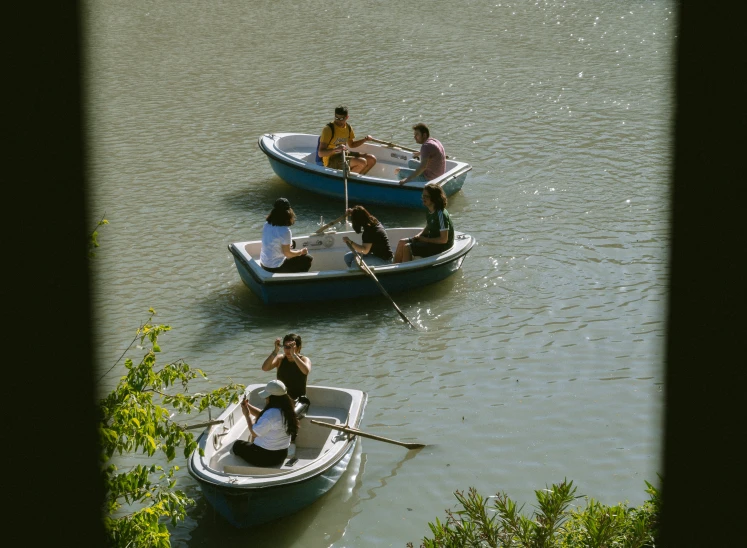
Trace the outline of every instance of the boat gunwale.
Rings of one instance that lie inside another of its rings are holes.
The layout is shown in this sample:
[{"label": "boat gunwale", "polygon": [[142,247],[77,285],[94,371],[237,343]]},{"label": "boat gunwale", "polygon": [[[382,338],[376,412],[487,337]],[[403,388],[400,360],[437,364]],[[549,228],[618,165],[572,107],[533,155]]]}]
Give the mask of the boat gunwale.
[{"label": "boat gunwale", "polygon": [[[325,453],[314,459],[300,468],[285,470],[279,473],[256,475],[224,472],[211,467],[206,460],[206,455],[199,455],[199,448],[207,445],[209,438],[220,425],[216,424],[205,429],[197,439],[198,447],[188,459],[188,470],[191,476],[199,482],[221,488],[227,492],[235,493],[293,485],[311,480],[325,473],[339,463],[356,443],[358,436],[349,435],[345,442],[331,454]],[[335,391],[347,393],[351,398],[351,405],[347,410],[348,416],[352,407],[359,401],[357,416],[348,418],[353,421],[354,427],[358,428],[363,417],[368,398],[368,394],[364,391],[357,389],[350,389],[310,384],[309,388],[326,391]],[[247,483],[229,483],[230,477],[243,478],[252,478],[257,481]],[[219,418],[233,414],[238,404],[233,404],[226,408]],[[254,390],[261,388],[265,385],[258,384],[246,386]],[[318,464],[326,459],[326,463]],[[195,462],[199,463],[199,467],[195,466]],[[226,478],[222,482],[220,478]],[[312,413],[309,417],[314,418]]]},{"label": "boat gunwale", "polygon": [[[241,263],[258,284],[263,285],[287,284],[291,283],[300,284],[315,283],[322,279],[326,281],[333,280],[337,278],[344,279],[354,278],[361,279],[367,276],[359,270],[342,269],[323,271],[314,271],[310,277],[309,272],[286,275],[265,271],[256,259],[248,259],[248,254],[239,247],[255,241],[244,241],[228,243],[228,249],[234,257],[239,259]],[[438,255],[436,259],[415,265],[397,268],[387,268],[394,265],[383,265],[378,268],[371,268],[378,278],[385,279],[392,276],[401,276],[447,265],[467,255],[476,244],[476,239],[467,233],[457,232],[454,236],[461,235],[471,240],[455,252],[453,247],[445,253]],[[299,239],[310,236],[304,235],[293,239]],[[426,257],[412,262],[430,258]],[[319,273],[324,273],[322,278]]]},{"label": "boat gunwale", "polygon": [[[333,170],[340,173],[329,173],[320,169],[321,166],[312,166],[306,161],[291,156],[275,146],[271,149],[263,145],[263,140],[271,138],[296,135],[308,136],[312,134],[292,133],[271,133],[260,136],[258,140],[258,146],[266,155],[274,160],[296,169],[336,181],[343,180],[342,170]],[[348,184],[362,184],[413,192],[421,192],[425,183],[409,186],[395,185],[396,179],[386,179],[354,174],[353,177],[348,176]],[[427,182],[430,184],[434,183],[443,188],[449,181],[454,180],[472,170],[472,165],[458,160],[451,160],[460,165],[439,177]],[[383,149],[391,149],[394,147],[379,146]]]}]

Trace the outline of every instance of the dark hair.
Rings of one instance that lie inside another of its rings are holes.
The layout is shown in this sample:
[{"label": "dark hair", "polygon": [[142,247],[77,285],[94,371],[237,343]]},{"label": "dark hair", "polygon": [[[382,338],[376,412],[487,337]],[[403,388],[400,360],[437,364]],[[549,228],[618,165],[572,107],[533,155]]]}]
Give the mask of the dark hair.
[{"label": "dark hair", "polygon": [[425,134],[427,138],[428,137],[430,136],[429,129],[427,125],[423,123],[419,123],[412,126],[412,129],[419,132]]},{"label": "dark hair", "polygon": [[447,198],[442,188],[438,185],[434,183],[427,183],[423,188],[428,194],[430,199],[434,204],[436,210],[442,210],[446,208],[447,204]]},{"label": "dark hair", "polygon": [[345,106],[339,105],[341,106],[336,107],[335,110],[335,115],[339,115],[348,116],[348,108]]},{"label": "dark hair", "polygon": [[290,333],[284,336],[282,343],[284,344],[289,341],[291,341],[295,342],[296,346],[299,350],[302,346],[302,341],[301,336],[294,333]]},{"label": "dark hair", "polygon": [[280,409],[287,434],[291,435],[293,437],[297,435],[299,428],[299,421],[295,411],[295,407],[293,401],[287,393],[279,396],[270,395],[267,404],[259,415],[257,421],[267,410],[274,408]]},{"label": "dark hair", "polygon": [[279,198],[275,203],[271,211],[265,220],[274,226],[290,226],[294,223],[296,218],[295,214],[290,206],[290,204],[285,198]]},{"label": "dark hair", "polygon": [[373,216],[362,206],[359,205],[352,208],[351,217],[353,228],[356,233],[360,234],[363,227],[370,226],[375,226],[379,224],[379,221]]}]

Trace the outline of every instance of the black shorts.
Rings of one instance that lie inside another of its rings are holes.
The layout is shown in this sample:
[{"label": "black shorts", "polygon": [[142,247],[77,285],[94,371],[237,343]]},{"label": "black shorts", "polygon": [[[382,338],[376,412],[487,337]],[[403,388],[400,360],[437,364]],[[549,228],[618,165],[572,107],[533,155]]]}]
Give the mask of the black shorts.
[{"label": "black shorts", "polygon": [[267,271],[274,273],[290,273],[307,272],[310,270],[313,259],[313,256],[307,254],[285,259],[283,263],[277,268],[272,268],[262,265],[262,268]]},{"label": "black shorts", "polygon": [[446,244],[437,244],[414,241],[410,243],[412,255],[414,256],[423,257],[429,257],[444,252],[451,247]]},{"label": "black shorts", "polygon": [[[342,169],[343,163],[343,154],[339,153],[329,157],[327,167],[334,169]],[[361,154],[357,152],[349,151],[346,156],[350,157],[357,158],[361,156]]]},{"label": "black shorts", "polygon": [[232,452],[252,465],[261,467],[272,466],[283,463],[288,453],[288,449],[276,450],[268,450],[243,440],[236,440],[232,448]]}]

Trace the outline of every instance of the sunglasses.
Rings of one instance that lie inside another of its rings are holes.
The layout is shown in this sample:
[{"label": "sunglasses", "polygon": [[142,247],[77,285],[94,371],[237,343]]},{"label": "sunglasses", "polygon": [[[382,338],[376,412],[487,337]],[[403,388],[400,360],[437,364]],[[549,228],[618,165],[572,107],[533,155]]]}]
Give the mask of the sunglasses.
[{"label": "sunglasses", "polygon": [[341,117],[335,116],[335,120],[340,121],[345,121],[346,117]]},{"label": "sunglasses", "polygon": [[295,347],[295,343],[291,343],[289,344],[285,344],[283,345],[285,349],[290,349]]}]

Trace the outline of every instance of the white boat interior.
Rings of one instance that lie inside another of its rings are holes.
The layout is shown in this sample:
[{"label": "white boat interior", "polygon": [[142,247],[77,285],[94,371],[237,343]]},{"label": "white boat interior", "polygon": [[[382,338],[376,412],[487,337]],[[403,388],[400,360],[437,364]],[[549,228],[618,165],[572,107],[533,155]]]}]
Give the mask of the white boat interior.
[{"label": "white boat interior", "polygon": [[[374,166],[365,176],[369,177],[388,180],[400,180],[396,170],[407,167],[408,161],[413,158],[413,152],[400,148],[386,146],[368,141],[357,148],[351,149],[352,152],[373,154],[377,158],[377,162]],[[274,139],[274,147],[277,153],[314,165],[318,140],[318,135],[300,134],[285,134],[279,133],[271,135]],[[447,159],[445,169],[446,173],[466,165],[465,163],[451,159]],[[360,176],[356,173],[351,172],[349,176],[354,178]]]},{"label": "white boat interior", "polygon": [[[343,258],[345,254],[350,251],[342,238],[346,236],[358,244],[362,244],[361,235],[352,231],[338,232],[332,231],[319,235],[306,235],[293,238],[297,250],[306,247],[314,258],[310,272],[344,271],[348,270]],[[416,268],[429,261],[437,261],[441,257],[450,257],[461,252],[463,248],[472,245],[472,237],[455,231],[454,246],[449,250],[439,255],[425,258],[414,257],[413,261],[406,263],[382,265],[371,267],[372,271],[385,272],[411,267]],[[390,245],[394,254],[400,239],[413,237],[423,229],[419,227],[386,229]],[[233,244],[238,248],[246,253],[250,261],[258,262],[261,250],[261,241],[252,241]],[[353,265],[352,272],[358,272],[357,266]],[[289,274],[287,276],[302,275],[307,273]],[[263,270],[268,276],[272,274]]]},{"label": "white boat interior", "polygon": [[[227,476],[237,476],[230,480],[233,484],[250,486],[260,481],[264,486],[276,478],[278,483],[299,479],[319,473],[320,468],[334,464],[346,450],[351,438],[350,434],[312,424],[311,419],[331,424],[358,427],[361,419],[366,396],[362,391],[308,385],[307,392],[311,404],[305,417],[301,418],[299,431],[296,440],[296,451],[294,457],[286,459],[283,464],[272,467],[255,467],[232,453],[231,448],[235,440],[249,440],[249,432],[246,420],[238,404],[230,405],[219,418],[223,423],[211,427],[200,441],[205,455],[201,458],[197,451],[192,459],[199,459],[200,466],[194,466],[217,483],[227,482]],[[256,394],[266,385],[252,385],[247,388],[250,403],[261,409],[266,402]]]}]

